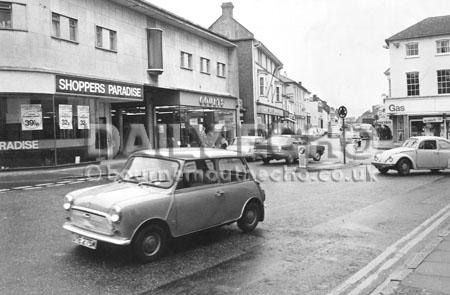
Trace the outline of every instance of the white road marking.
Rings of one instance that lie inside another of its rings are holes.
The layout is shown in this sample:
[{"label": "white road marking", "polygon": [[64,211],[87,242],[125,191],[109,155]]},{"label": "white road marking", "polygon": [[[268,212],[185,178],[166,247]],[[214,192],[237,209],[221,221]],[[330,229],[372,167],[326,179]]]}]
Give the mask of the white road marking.
[{"label": "white road marking", "polygon": [[51,187],[62,186],[66,184],[60,184],[57,183],[49,185],[46,187]]},{"label": "white road marking", "polygon": [[33,186],[21,186],[19,187],[13,187],[10,189],[19,190],[26,188],[29,188]]},{"label": "white road marking", "polygon": [[25,188],[21,190],[27,191],[25,190],[30,190],[41,189],[41,187],[28,187],[30,188]]},{"label": "white road marking", "polygon": [[73,181],[66,184],[76,184],[85,182],[85,180],[80,180],[82,181]]},{"label": "white road marking", "polygon": [[54,184],[53,182],[51,183],[46,183],[36,184],[35,186],[41,187],[42,186],[46,186]]},{"label": "white road marking", "polygon": [[[376,273],[370,276],[360,284],[365,286],[377,278],[379,273],[389,267],[395,262],[399,260],[409,250],[428,234],[433,229],[443,222],[450,214],[450,212],[445,213],[450,209],[450,204],[426,220],[416,228],[389,247],[382,253],[363,268],[349,278],[337,287],[331,291],[328,295],[335,295],[342,294],[354,284],[366,277],[369,273],[375,270],[378,266],[384,262]],[[402,248],[398,249],[401,245],[410,240],[412,240]],[[385,262],[385,261],[387,258],[397,252],[396,255]],[[431,223],[437,219],[435,223],[431,224]],[[401,256],[397,256],[399,252]],[[369,277],[371,281],[369,283]],[[348,292],[344,293],[348,295]],[[351,294],[357,294],[352,292]],[[442,214],[443,216],[439,218]]]},{"label": "white road marking", "polygon": [[0,193],[2,193],[7,192],[12,190],[10,189],[0,189]]},{"label": "white road marking", "polygon": [[55,183],[62,184],[63,184],[71,182],[71,180],[67,180],[63,181],[59,181]]}]

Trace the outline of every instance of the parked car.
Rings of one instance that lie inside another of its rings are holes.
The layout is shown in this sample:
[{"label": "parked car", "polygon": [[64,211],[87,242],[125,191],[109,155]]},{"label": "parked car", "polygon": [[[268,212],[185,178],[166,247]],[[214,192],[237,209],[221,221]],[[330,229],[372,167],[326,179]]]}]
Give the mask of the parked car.
[{"label": "parked car", "polygon": [[409,174],[411,169],[429,169],[434,172],[445,169],[450,168],[450,141],[444,138],[431,136],[420,136],[416,137],[412,137],[404,142],[402,147],[391,149],[374,156],[372,163],[382,174],[387,173],[390,169],[397,170],[400,175],[405,175]]},{"label": "parked car", "polygon": [[264,209],[265,193],[251,175],[244,159],[235,152],[217,149],[183,148],[139,151],[131,155],[118,179],[113,183],[77,190],[66,195],[63,206],[67,213],[66,221],[62,227],[73,233],[73,241],[78,244],[95,250],[99,242],[125,246],[131,245],[134,253],[141,261],[148,262],[157,259],[163,255],[170,239],[206,229],[236,222],[239,228],[246,233],[254,230],[258,223],[264,220]]},{"label": "parked car", "polygon": [[240,136],[242,137],[237,137],[233,139],[232,143],[229,145],[227,149],[233,151],[237,151],[241,153],[247,160],[255,161],[256,160],[255,151],[255,145],[261,142],[265,139],[264,138],[260,136]]},{"label": "parked car", "polygon": [[337,125],[332,125],[331,128],[330,133],[328,133],[328,137],[330,138],[335,137],[339,137],[341,135],[342,131],[341,126]]},{"label": "parked car", "polygon": [[280,136],[274,136],[256,145],[255,152],[256,157],[262,159],[265,164],[268,164],[272,159],[279,160],[284,159],[287,164],[291,164],[298,159],[298,147],[303,144],[307,150],[307,155],[317,161],[320,160],[325,148],[322,146],[309,144],[305,136],[303,140],[301,136],[289,135],[282,135]]}]

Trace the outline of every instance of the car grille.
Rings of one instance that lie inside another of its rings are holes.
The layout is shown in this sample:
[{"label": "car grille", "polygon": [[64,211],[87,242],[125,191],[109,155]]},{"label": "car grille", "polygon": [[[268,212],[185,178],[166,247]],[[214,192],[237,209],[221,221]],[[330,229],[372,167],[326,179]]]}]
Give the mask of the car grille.
[{"label": "car grille", "polygon": [[100,215],[90,212],[76,209],[72,209],[72,214],[71,218],[72,224],[81,228],[85,229],[99,233],[110,235],[112,229],[110,224],[108,220],[104,216]]}]

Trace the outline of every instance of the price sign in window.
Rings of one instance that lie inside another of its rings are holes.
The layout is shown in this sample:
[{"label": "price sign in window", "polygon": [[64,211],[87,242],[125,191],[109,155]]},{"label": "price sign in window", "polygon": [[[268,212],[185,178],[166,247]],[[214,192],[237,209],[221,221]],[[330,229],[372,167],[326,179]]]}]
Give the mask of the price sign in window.
[{"label": "price sign in window", "polygon": [[72,119],[73,119],[72,105],[68,105],[60,104],[59,107],[59,125],[60,129],[73,129]]},{"label": "price sign in window", "polygon": [[90,129],[90,121],[89,110],[89,106],[82,105],[78,105],[77,107],[78,123],[78,129],[84,130],[85,129]]},{"label": "price sign in window", "polygon": [[42,124],[42,108],[41,104],[21,104],[21,119],[22,131],[42,130],[43,129]]}]

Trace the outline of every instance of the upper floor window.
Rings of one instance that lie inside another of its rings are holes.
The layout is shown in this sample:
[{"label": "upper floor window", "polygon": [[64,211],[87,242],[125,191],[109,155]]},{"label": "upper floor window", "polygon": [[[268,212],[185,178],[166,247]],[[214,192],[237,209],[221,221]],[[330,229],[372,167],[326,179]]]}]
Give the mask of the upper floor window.
[{"label": "upper floor window", "polygon": [[260,96],[265,96],[265,79],[264,77],[260,77],[259,80],[259,92]]},{"label": "upper floor window", "polygon": [[11,29],[12,27],[12,8],[11,3],[1,2],[0,3],[0,29]]},{"label": "upper floor window", "polygon": [[163,30],[156,28],[147,29],[148,46],[147,51],[148,49],[148,70],[153,70],[152,74],[153,73],[162,73],[163,67],[163,55],[162,42],[162,38]]},{"label": "upper floor window", "polygon": [[58,38],[64,39],[72,41],[77,41],[78,38],[77,33],[78,35],[77,23],[77,19],[72,18],[61,15],[56,13],[52,13],[52,36]]},{"label": "upper floor window", "polygon": [[446,94],[450,93],[450,70],[448,69],[444,69],[446,70],[438,70],[437,73],[438,90],[438,94]]},{"label": "upper floor window", "polygon": [[280,88],[278,85],[275,89],[276,89],[276,101],[279,102],[281,101]]},{"label": "upper floor window", "polygon": [[225,64],[220,62],[217,62],[217,76],[221,77],[225,77]]},{"label": "upper floor window", "polygon": [[104,49],[112,51],[117,51],[117,32],[100,26],[96,26],[96,47],[102,49]]},{"label": "upper floor window", "polygon": [[436,49],[438,54],[450,53],[450,40],[439,40],[437,41],[436,42]]},{"label": "upper floor window", "polygon": [[409,72],[411,73],[406,73],[407,77],[407,95],[410,96],[416,96],[420,95],[419,77],[419,73],[417,72]]},{"label": "upper floor window", "polygon": [[200,59],[200,70],[202,73],[209,74],[210,72],[210,60],[206,58],[202,57]]},{"label": "upper floor window", "polygon": [[406,56],[418,56],[419,54],[419,52],[418,43],[409,43],[407,44],[406,45]]},{"label": "upper floor window", "polygon": [[185,52],[181,51],[180,56],[180,67],[185,69],[189,69],[192,70],[192,54]]}]

